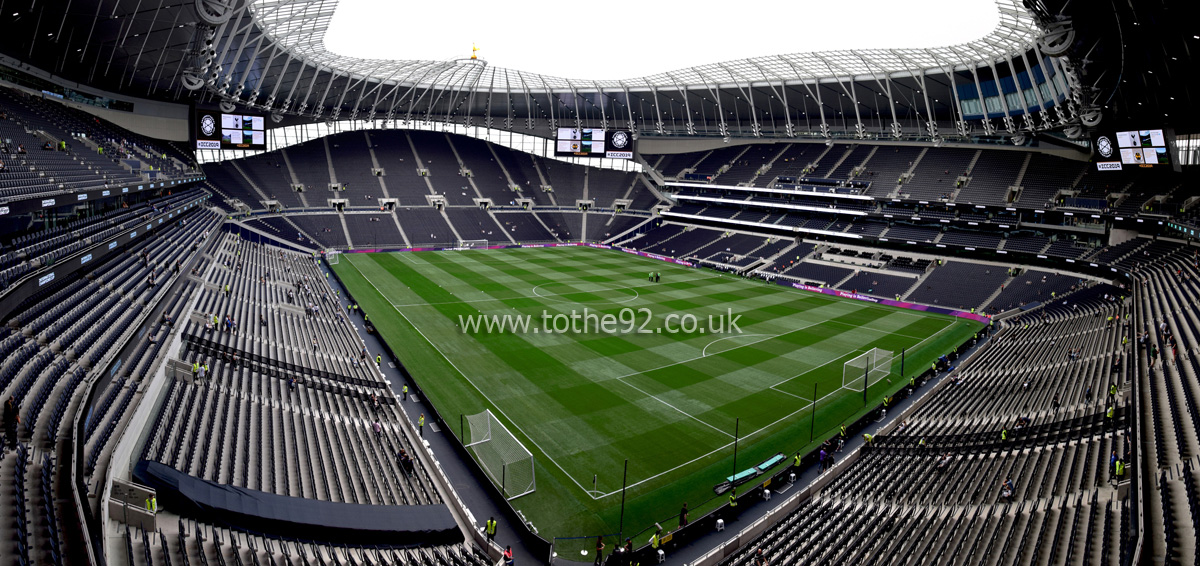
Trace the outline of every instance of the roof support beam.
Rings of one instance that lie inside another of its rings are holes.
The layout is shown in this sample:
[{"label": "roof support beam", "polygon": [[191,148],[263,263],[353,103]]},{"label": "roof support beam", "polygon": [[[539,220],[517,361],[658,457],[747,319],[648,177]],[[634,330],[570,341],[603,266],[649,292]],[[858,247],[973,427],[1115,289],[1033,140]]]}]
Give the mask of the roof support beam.
[{"label": "roof support beam", "polygon": [[782,78],[777,76],[775,77],[779,83],[779,88],[776,88],[775,83],[770,80],[767,76],[766,70],[761,66],[756,64],[756,66],[776,98],[780,99],[784,110],[785,126],[785,135],[788,137],[795,137],[795,128],[788,110],[787,89]]},{"label": "roof support beam", "polygon": [[853,87],[853,79],[850,79],[850,87],[848,88],[842,78],[847,74],[840,68],[835,71],[834,65],[826,59],[822,58],[830,72],[836,79],[839,86],[845,94],[849,96],[853,105],[855,117],[855,138],[862,139],[866,137],[865,125],[862,122],[856,92]]},{"label": "roof support beam", "polygon": [[971,65],[970,71],[973,78],[982,113],[983,113],[982,124],[985,135],[993,135],[996,131],[994,126],[991,122],[986,102],[981,86],[978,73],[978,67]]},{"label": "roof support beam", "polygon": [[[1021,108],[1023,112],[1022,121],[1023,128],[1031,132],[1036,130],[1037,126],[1032,117],[1016,72],[1011,57],[1006,57],[1006,61],[1009,66],[1010,75],[1013,81],[1017,97],[1021,104]],[[1027,71],[1032,85],[1033,82],[1032,72]]]},{"label": "roof support beam", "polygon": [[1072,118],[1074,109],[1071,105],[1071,95],[1069,90],[1064,89],[1058,81],[1062,76],[1056,59],[1043,56],[1036,42],[1033,43],[1033,51],[1039,63],[1044,65],[1045,61],[1049,60],[1051,68],[1047,69],[1043,67],[1043,75],[1046,83],[1055,102],[1054,107],[1058,125],[1066,125]]},{"label": "roof support beam", "polygon": [[987,66],[991,69],[994,80],[997,86],[999,97],[1000,105],[1004,112],[1004,122],[1006,131],[1011,134],[1015,134],[1017,130],[1015,122],[1011,115],[1007,101],[996,67],[992,61],[988,61]]},{"label": "roof support beam", "polygon": [[[1029,60],[1026,51],[1021,51],[1020,57],[1025,67],[1033,91],[1039,106],[1039,117],[1042,123],[1039,129],[1049,129],[1054,127],[1048,109],[1048,103],[1039,87],[1034,69]],[[1042,69],[1043,77],[1049,78],[1045,73],[1045,69]]]},{"label": "roof support beam", "polygon": [[[888,101],[892,120],[891,127],[891,134],[893,138],[898,139],[901,137],[902,129],[898,119],[892,94],[891,83],[891,78],[880,69],[878,73],[874,75],[873,79],[883,92],[882,94],[886,96]],[[859,57],[868,68],[871,68],[872,64],[865,56],[860,55]],[[879,80],[882,75],[883,80]]]}]

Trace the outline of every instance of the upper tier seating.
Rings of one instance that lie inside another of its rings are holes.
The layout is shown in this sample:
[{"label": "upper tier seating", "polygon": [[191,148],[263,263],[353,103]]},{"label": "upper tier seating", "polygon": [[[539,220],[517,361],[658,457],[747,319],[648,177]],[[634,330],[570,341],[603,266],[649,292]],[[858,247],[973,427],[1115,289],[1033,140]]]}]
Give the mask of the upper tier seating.
[{"label": "upper tier seating", "polygon": [[[306,187],[306,193],[298,193],[292,189],[292,180],[282,155],[273,153],[260,154],[231,162],[205,165],[206,170],[215,165],[233,168],[228,177],[231,181],[238,182],[245,177],[268,198],[279,201],[285,208],[304,208],[309,206],[304,200],[311,194],[313,204],[324,204],[324,199],[333,195],[322,187]],[[253,203],[247,202],[251,207],[256,207],[257,201]],[[240,189],[241,193],[250,192],[246,189]],[[243,178],[239,173],[245,173]]]},{"label": "upper tier seating", "polygon": [[427,198],[431,193],[425,179],[418,174],[418,165],[405,131],[393,130],[375,130],[367,132],[380,167],[385,171],[384,181],[388,188],[389,197],[398,199],[401,206],[428,206]]},{"label": "upper tier seating", "polygon": [[867,162],[865,166],[865,173],[859,176],[860,180],[872,182],[871,188],[866,194],[879,198],[886,197],[895,187],[901,175],[908,171],[913,165],[914,160],[920,155],[920,148],[903,146],[890,147],[881,145]]},{"label": "upper tier seating", "polygon": [[125,530],[121,536],[124,541],[113,546],[122,548],[122,559],[132,564],[163,564],[292,564],[425,565],[448,566],[494,566],[495,562],[474,545],[464,544],[395,548],[367,547],[341,544],[333,545],[267,537],[262,535],[229,530],[225,527],[163,517],[160,521],[158,533]]},{"label": "upper tier seating", "polygon": [[905,183],[902,192],[908,194],[909,198],[925,200],[948,199],[955,191],[955,181],[958,176],[965,174],[967,166],[978,150],[954,148],[930,148],[925,154],[915,168],[911,179]]},{"label": "upper tier seating", "polygon": [[1021,183],[1024,188],[1018,200],[1019,204],[1028,207],[1039,207],[1053,204],[1055,194],[1062,189],[1069,189],[1075,181],[1088,167],[1088,162],[1072,160],[1040,153],[1033,153]]},{"label": "upper tier seating", "polygon": [[780,151],[780,146],[773,144],[753,144],[745,152],[737,158],[727,171],[718,176],[715,182],[724,185],[737,185],[748,182],[755,177],[759,169],[766,164]]},{"label": "upper tier seating", "polygon": [[432,184],[435,194],[444,196],[450,205],[472,205],[479,195],[470,186],[468,178],[461,174],[462,168],[454,151],[444,133],[417,131],[409,131],[408,135],[421,163],[429,173],[427,180]]},{"label": "upper tier seating", "polygon": [[[836,146],[825,156],[825,161],[831,161],[828,165],[822,163],[817,172],[818,176],[834,179],[848,179],[853,169],[861,165],[874,147],[866,144],[849,144]],[[832,160],[842,160],[840,164],[834,169]],[[825,174],[821,174],[822,169],[827,170]]]},{"label": "upper tier seating", "polygon": [[746,149],[744,146],[728,146],[718,148],[711,151],[703,158],[695,164],[694,173],[702,178],[713,177],[717,176],[721,168],[730,164],[732,160]]},{"label": "upper tier seating", "polygon": [[755,182],[755,186],[766,186],[780,176],[789,177],[796,177],[803,176],[803,169],[825,149],[824,144],[802,143],[792,143],[777,157],[769,174],[758,178]]},{"label": "upper tier seating", "polygon": [[[471,172],[474,183],[484,198],[491,198],[496,205],[507,205],[514,204],[516,193],[512,191],[504,170],[489,148],[494,146],[485,141],[467,136],[458,136],[448,135],[448,140],[455,149],[465,168]],[[495,148],[507,151],[507,148]]]},{"label": "upper tier seating", "polygon": [[330,156],[330,164],[336,176],[336,180],[345,189],[336,196],[349,200],[351,206],[378,205],[378,199],[385,197],[378,177],[371,173],[374,166],[365,132],[328,139],[328,145]]},{"label": "upper tier seating", "polygon": [[662,176],[668,179],[675,179],[685,169],[691,168],[703,157],[708,153],[706,152],[688,152],[690,153],[674,154],[661,156],[656,160],[653,156],[647,155],[647,160],[652,164],[657,163],[657,168],[661,172]]},{"label": "upper tier seating", "polygon": [[[343,132],[289,147],[281,152],[206,164],[207,183],[224,198],[235,198],[254,209],[264,209],[263,201],[270,198],[282,203],[285,215],[289,209],[329,207],[328,198],[343,198],[351,208],[379,208],[381,198],[397,199],[400,207],[430,207],[430,196],[443,196],[450,207],[476,206],[476,198],[491,198],[493,206],[515,206],[517,198],[533,199],[535,206],[573,207],[585,194],[601,208],[612,208],[617,199],[630,199],[629,209],[648,210],[659,201],[637,173],[589,167],[538,157],[469,137],[422,131],[375,130]],[[297,182],[305,186],[304,193],[293,190],[293,173]],[[345,190],[334,192],[328,188],[335,180]],[[377,162],[384,176],[378,178],[372,172]],[[552,192],[542,191],[542,184],[553,188]],[[419,165],[429,173],[422,176]]]},{"label": "upper tier seating", "polygon": [[603,208],[612,208],[614,200],[622,198],[632,187],[637,188],[634,184],[637,175],[633,173],[607,169],[585,168],[587,180],[588,198],[595,201],[597,206]]},{"label": "upper tier seating", "polygon": [[[133,172],[119,160],[127,155],[134,159],[169,165],[161,157],[163,151],[142,138],[136,138],[153,149],[159,157],[154,158],[135,142],[123,138],[109,144],[107,137],[100,141],[112,148],[106,153],[92,151],[72,135],[96,132],[96,128],[117,128],[91,117],[85,118],[77,111],[5,88],[0,88],[0,124],[0,162],[3,166],[0,176],[0,197],[29,196],[66,190],[83,190],[136,183],[143,180],[142,174]],[[185,172],[172,160],[167,171],[158,171],[173,177]],[[59,141],[68,143],[65,152],[59,146]]]}]

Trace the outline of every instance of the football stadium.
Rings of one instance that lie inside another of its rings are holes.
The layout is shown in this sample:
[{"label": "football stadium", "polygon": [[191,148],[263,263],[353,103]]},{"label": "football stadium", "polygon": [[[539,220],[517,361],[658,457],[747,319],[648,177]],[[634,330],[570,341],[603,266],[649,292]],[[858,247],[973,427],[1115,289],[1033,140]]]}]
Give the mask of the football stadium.
[{"label": "football stadium", "polygon": [[653,2],[631,7],[417,4],[368,0],[0,0],[0,501],[0,562],[21,565],[592,565],[768,566],[819,564],[1123,566],[1197,564],[1200,523],[1200,121],[1192,116],[1198,34],[1186,3],[1043,0],[857,0],[848,5],[770,2],[751,7]]}]

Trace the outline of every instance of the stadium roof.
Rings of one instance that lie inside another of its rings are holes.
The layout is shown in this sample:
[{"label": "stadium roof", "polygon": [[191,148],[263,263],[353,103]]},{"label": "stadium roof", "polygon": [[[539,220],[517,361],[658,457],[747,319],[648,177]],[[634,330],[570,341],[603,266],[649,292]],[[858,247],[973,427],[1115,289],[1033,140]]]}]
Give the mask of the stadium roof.
[{"label": "stadium roof", "polygon": [[[264,34],[292,53],[318,65],[342,72],[354,78],[365,78],[389,84],[427,88],[526,90],[533,92],[557,91],[644,90],[663,88],[722,87],[888,76],[908,76],[923,71],[938,72],[986,65],[1030,48],[1041,32],[1019,0],[994,0],[1000,22],[991,32],[978,39],[955,45],[915,49],[879,49],[789,53],[715,62],[645,76],[616,80],[593,77],[563,77],[457,59],[441,60],[398,60],[357,58],[337,54],[327,47],[327,36],[339,5],[339,0],[252,0],[250,7]],[[691,36],[698,41],[717,40],[727,44],[746,40],[740,37],[730,37],[723,31],[708,30],[701,21]],[[568,33],[592,33],[587,26],[573,25]],[[779,34],[800,34],[805,32],[790,26],[779,30]],[[552,28],[544,34],[553,38],[565,30]],[[598,50],[604,56],[612,56],[606,45]],[[852,25],[842,33],[852,36],[855,32]],[[650,29],[628,35],[655,33]],[[633,57],[632,53],[622,52],[619,57]],[[558,39],[549,39],[547,49]],[[597,32],[607,26],[598,23]],[[406,34],[402,26],[396,33]]]},{"label": "stadium roof", "polygon": [[[454,124],[547,135],[557,126],[627,127],[646,135],[799,138],[1019,140],[1027,135],[1058,130],[1079,138],[1103,117],[1175,127],[1180,133],[1196,131],[1191,53],[1200,47],[1189,25],[1190,4],[1180,0],[1132,5],[1116,2],[1108,9],[1066,0],[995,0],[999,25],[978,40],[942,47],[824,51],[740,58],[618,80],[545,74],[462,58],[397,60],[354,58],[332,52],[323,40],[334,18],[337,0],[184,0],[172,3],[137,0],[74,0],[63,7],[42,1],[6,9],[0,24],[0,61],[42,77],[52,75],[120,95],[175,101],[235,105],[272,114],[282,123],[353,119]],[[399,21],[396,34],[412,26],[454,25],[449,11],[445,22]],[[634,20],[631,34],[653,33],[653,21]],[[855,16],[846,8],[847,16],[833,24],[855,33]],[[913,28],[914,35],[937,31],[932,19]],[[741,34],[762,33],[773,31],[748,23]],[[633,50],[631,57],[656,58],[656,51]],[[781,30],[802,33],[804,24],[798,21]]]}]

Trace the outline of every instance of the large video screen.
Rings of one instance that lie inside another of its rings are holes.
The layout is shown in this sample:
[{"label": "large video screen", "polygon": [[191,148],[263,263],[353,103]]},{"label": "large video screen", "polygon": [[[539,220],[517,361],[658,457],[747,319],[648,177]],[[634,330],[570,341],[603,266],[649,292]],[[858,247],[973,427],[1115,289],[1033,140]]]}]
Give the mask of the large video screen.
[{"label": "large video screen", "polygon": [[555,143],[555,155],[562,157],[601,157],[613,159],[632,159],[634,154],[634,140],[631,130],[608,130],[596,128],[558,128]]},{"label": "large video screen", "polygon": [[245,113],[225,113],[215,110],[196,109],[194,117],[197,149],[225,149],[266,150],[266,142],[265,138],[266,124],[265,116]]},{"label": "large video screen", "polygon": [[1121,170],[1125,167],[1139,167],[1172,166],[1172,161],[1169,149],[1169,135],[1161,129],[1127,130],[1100,134],[1094,139],[1095,157],[1098,170]]}]

